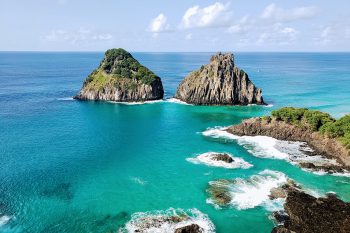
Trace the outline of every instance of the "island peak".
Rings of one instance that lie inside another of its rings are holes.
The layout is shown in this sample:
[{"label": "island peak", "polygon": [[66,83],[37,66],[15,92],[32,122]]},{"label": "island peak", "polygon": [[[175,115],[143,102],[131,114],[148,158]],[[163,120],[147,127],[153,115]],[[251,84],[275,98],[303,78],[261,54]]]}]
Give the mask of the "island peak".
[{"label": "island peak", "polygon": [[219,52],[211,57],[210,61],[207,65],[202,65],[200,69],[192,72],[182,81],[177,90],[175,98],[188,103],[199,105],[237,105],[260,104],[265,104],[262,95],[261,89],[256,87],[250,80],[247,73],[235,66],[233,53],[223,53]]},{"label": "island peak", "polygon": [[157,100],[163,98],[164,94],[163,86],[160,78],[150,70],[141,64],[128,52],[121,48],[116,49],[110,49],[106,51],[105,55],[98,68],[91,73],[84,82],[82,89],[75,98],[82,100],[101,100],[123,102]]}]

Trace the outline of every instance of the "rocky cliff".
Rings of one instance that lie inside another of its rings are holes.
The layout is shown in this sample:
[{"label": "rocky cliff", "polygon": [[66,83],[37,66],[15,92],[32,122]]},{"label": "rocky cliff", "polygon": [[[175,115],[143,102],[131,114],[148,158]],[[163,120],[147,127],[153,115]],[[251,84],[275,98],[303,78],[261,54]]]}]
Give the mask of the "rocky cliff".
[{"label": "rocky cliff", "polygon": [[110,49],[105,54],[104,58],[97,69],[92,72],[85,81],[81,90],[75,97],[75,99],[86,100],[99,100],[125,102],[155,100],[162,99],[164,94],[162,83],[160,78],[147,68],[143,66],[126,51],[122,49]]},{"label": "rocky cliff", "polygon": [[342,145],[340,141],[335,138],[330,138],[323,135],[321,133],[312,131],[307,125],[296,125],[272,118],[268,117],[269,118],[252,118],[244,121],[240,124],[231,126],[226,131],[230,133],[241,136],[245,135],[252,136],[259,136],[257,135],[273,137],[280,140],[295,141],[301,141],[305,142],[318,153],[332,159],[336,159],[340,164],[341,167],[337,168],[336,166],[327,168],[328,167],[320,167],[320,169],[327,170],[332,170],[336,172],[342,167],[349,170],[350,160],[349,151]]},{"label": "rocky cliff", "polygon": [[321,233],[319,232],[328,233],[346,233],[350,232],[350,203],[344,202],[336,197],[334,194],[330,194],[326,197],[316,198],[295,188],[288,188],[286,201],[284,205],[285,213],[277,213],[277,218],[281,224],[273,229],[271,233]]},{"label": "rocky cliff", "polygon": [[234,65],[234,55],[230,53],[223,54],[219,53],[211,57],[210,63],[191,73],[182,81],[177,90],[175,97],[176,98],[188,103],[199,105],[236,105],[259,104],[264,104],[261,89],[255,87],[255,86],[250,80],[245,72]]}]

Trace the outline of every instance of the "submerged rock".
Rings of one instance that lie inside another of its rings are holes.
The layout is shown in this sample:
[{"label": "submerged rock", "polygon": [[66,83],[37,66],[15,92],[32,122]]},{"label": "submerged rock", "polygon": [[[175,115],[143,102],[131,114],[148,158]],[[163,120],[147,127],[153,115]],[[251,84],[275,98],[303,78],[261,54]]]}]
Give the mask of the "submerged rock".
[{"label": "submerged rock", "polygon": [[124,50],[119,48],[120,49],[113,49],[107,50],[104,58],[97,69],[92,72],[84,82],[83,86],[79,93],[73,98],[81,100],[98,100],[124,102],[133,102],[153,100],[158,100],[163,98],[164,92],[161,80],[160,78],[147,68],[140,64],[137,60],[133,58],[131,54]]},{"label": "submerged rock", "polygon": [[295,188],[289,188],[287,198],[284,205],[285,211],[289,217],[286,220],[285,216],[281,219],[283,224],[274,228],[271,233],[285,233],[289,232],[306,233],[321,233],[319,232],[328,233],[346,233],[350,232],[350,203],[343,202],[334,195],[329,195],[326,197],[316,198]]},{"label": "submerged rock", "polygon": [[265,170],[246,179],[237,178],[233,179],[223,179],[209,182],[209,186],[207,190],[209,197],[208,202],[221,207],[233,207],[237,209],[245,209],[254,208],[257,206],[264,206],[268,208],[279,201],[274,199],[281,199],[285,198],[284,189],[290,184],[294,183],[286,176],[280,172],[268,170]]},{"label": "submerged rock", "polygon": [[199,70],[192,72],[182,81],[177,90],[175,97],[176,98],[187,103],[199,105],[236,105],[259,104],[265,104],[263,100],[261,89],[256,87],[250,80],[245,72],[234,65],[234,57],[232,53],[217,53],[216,55],[212,56],[209,64],[202,66]]},{"label": "submerged rock", "polygon": [[50,187],[42,191],[41,194],[42,196],[51,198],[54,197],[63,200],[68,201],[74,198],[74,194],[71,189],[71,183],[60,183],[52,187]]}]

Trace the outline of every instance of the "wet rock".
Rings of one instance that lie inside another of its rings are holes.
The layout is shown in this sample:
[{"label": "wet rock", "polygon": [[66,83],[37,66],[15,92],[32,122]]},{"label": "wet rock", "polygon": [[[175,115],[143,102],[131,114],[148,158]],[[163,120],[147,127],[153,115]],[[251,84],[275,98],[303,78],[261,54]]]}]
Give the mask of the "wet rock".
[{"label": "wet rock", "polygon": [[272,217],[275,219],[278,224],[283,224],[290,220],[289,217],[285,211],[277,211],[272,213]]},{"label": "wet rock", "polygon": [[286,194],[285,190],[281,187],[276,187],[278,188],[272,188],[270,191],[270,199],[285,198],[286,198]]},{"label": "wet rock", "polygon": [[234,162],[233,158],[229,155],[226,153],[216,153],[218,154],[214,154],[212,157],[213,160],[222,161],[227,162],[225,163],[230,163]]},{"label": "wet rock", "polygon": [[199,226],[196,224],[193,224],[189,225],[179,228],[175,230],[175,233],[202,233],[203,231],[203,229]]},{"label": "wet rock", "polygon": [[213,200],[214,204],[216,204],[220,206],[224,206],[228,205],[231,201],[231,198],[228,191],[228,185],[233,183],[228,180],[220,180],[214,183],[211,183],[207,191],[212,200]]},{"label": "wet rock", "polygon": [[330,194],[326,197],[316,198],[297,189],[293,188],[289,190],[284,208],[289,217],[289,219],[283,223],[283,225],[275,228],[272,232],[277,233],[291,232],[304,233],[346,233],[350,232],[350,203],[346,203],[339,199],[334,194]]}]

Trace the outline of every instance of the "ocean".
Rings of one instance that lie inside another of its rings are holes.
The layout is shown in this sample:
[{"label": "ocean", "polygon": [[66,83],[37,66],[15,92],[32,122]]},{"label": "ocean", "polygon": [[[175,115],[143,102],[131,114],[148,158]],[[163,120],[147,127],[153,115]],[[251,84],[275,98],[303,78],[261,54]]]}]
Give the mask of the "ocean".
[{"label": "ocean", "polygon": [[[269,114],[272,110],[284,106],[306,107],[325,111],[338,118],[350,112],[350,53],[235,53],[235,63],[249,74],[250,79],[263,90],[263,96],[269,106],[194,106],[174,102],[171,98],[175,93],[177,86],[186,75],[209,61],[211,53],[132,53],[134,57],[162,78],[166,100],[143,104],[120,104],[104,102],[80,102],[72,99],[89,73],[98,66],[103,56],[103,52],[0,52],[0,232],[46,232],[116,232],[129,221],[134,212],[163,211],[173,208],[187,210],[195,209],[207,216],[203,221],[211,220],[217,233],[269,233],[274,225],[270,215],[272,210],[281,208],[281,203],[272,203],[267,196],[266,189],[287,177],[294,180],[310,193],[319,196],[331,191],[346,201],[350,201],[350,177],[316,174],[303,170],[284,159],[271,155],[277,153],[270,138],[262,138],[243,143],[239,140],[221,137],[218,128],[238,123],[247,118]],[[232,188],[231,193],[236,201],[228,207],[219,207],[212,204],[208,192],[209,184],[220,179],[235,180],[239,187]],[[208,152],[227,152],[252,165],[247,167],[227,168],[211,166],[193,161],[196,156]]]}]

